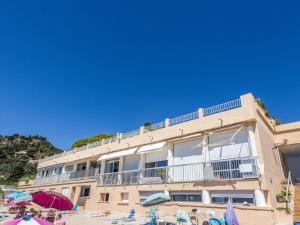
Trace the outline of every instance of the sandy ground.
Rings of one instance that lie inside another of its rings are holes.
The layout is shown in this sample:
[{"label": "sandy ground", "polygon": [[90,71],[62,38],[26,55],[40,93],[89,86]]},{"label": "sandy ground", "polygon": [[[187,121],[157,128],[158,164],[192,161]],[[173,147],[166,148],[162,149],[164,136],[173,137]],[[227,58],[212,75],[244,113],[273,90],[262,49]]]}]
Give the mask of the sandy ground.
[{"label": "sandy ground", "polygon": [[[105,218],[93,217],[91,215],[81,214],[73,214],[71,215],[63,215],[63,219],[65,220],[67,225],[110,225],[113,223],[110,221],[105,221]],[[141,217],[137,217],[136,220],[137,221],[128,222],[117,221],[117,225],[132,225],[143,224],[144,220],[145,219]],[[16,215],[8,215],[9,217],[0,223],[1,225],[8,221],[12,219]]]}]

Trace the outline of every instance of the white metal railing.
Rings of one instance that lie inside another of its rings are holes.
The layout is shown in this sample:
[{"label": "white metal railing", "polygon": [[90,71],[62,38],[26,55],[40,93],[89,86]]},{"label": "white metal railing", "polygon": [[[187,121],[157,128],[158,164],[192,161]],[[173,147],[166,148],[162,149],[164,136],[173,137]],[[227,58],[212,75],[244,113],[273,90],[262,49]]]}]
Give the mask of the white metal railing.
[{"label": "white metal railing", "polygon": [[117,135],[115,135],[109,138],[105,139],[104,139],[102,144],[106,144],[115,142],[117,139]]},{"label": "white metal railing", "polygon": [[165,121],[163,121],[153,124],[151,124],[147,126],[144,127],[144,131],[147,132],[156,130],[160,129],[165,128]]},{"label": "white metal railing", "polygon": [[240,107],[241,105],[241,101],[240,99],[236,99],[236,100],[231,101],[221,104],[207,108],[203,109],[203,115],[206,116],[207,116],[221,112],[222,112],[236,108]]},{"label": "white metal railing", "polygon": [[199,118],[199,114],[198,111],[190,113],[180,116],[170,119],[170,126],[176,125],[177,124],[186,122],[192,120],[197,119]]},{"label": "white metal railing", "polygon": [[[241,107],[241,102],[240,98],[235,100],[231,101],[218,105],[203,109],[203,114],[204,116],[208,116],[217,113],[222,112],[236,108]],[[199,118],[199,113],[200,112],[197,111],[190,113],[170,119],[170,126],[171,126],[182,123]],[[116,142],[118,135],[115,135],[111,137],[100,141],[94,142],[87,145],[76,148],[76,151],[81,151],[99,146],[111,143]],[[165,121],[164,121],[157,123],[144,127],[145,132],[149,131],[153,131],[159,129],[165,128],[166,126]],[[40,163],[72,153],[71,148],[71,150],[42,159],[39,160]],[[140,129],[135,129],[137,130],[130,131],[122,134],[122,139],[128,138],[139,135],[140,133]]]},{"label": "white metal railing", "polygon": [[83,145],[85,146],[76,147],[76,150],[77,152],[82,151],[87,149],[87,145]]},{"label": "white metal railing", "polygon": [[140,134],[140,129],[138,129],[124,133],[122,133],[122,139],[124,139],[136,136]]},{"label": "white metal railing", "polygon": [[88,148],[93,148],[99,146],[103,145],[102,144],[102,140],[100,141],[93,142],[89,144],[88,143]]},{"label": "white metal railing", "polygon": [[97,170],[95,169],[89,169],[91,170],[74,171],[61,174],[57,175],[53,175],[45,177],[36,178],[34,181],[34,184],[39,185],[57,183],[61,183],[72,180],[79,180],[90,179],[94,179],[98,178],[96,176]]},{"label": "white metal railing", "polygon": [[[164,183],[189,182],[219,180],[236,180],[252,178],[258,178],[259,174],[256,157],[248,157],[246,158],[241,158],[222,160],[191,164],[169,166],[165,167],[160,167],[137,170],[127,171],[111,173],[98,174],[98,186],[121,185],[146,184]],[[245,167],[248,169],[245,172]]]},{"label": "white metal railing", "polygon": [[64,173],[64,174],[48,176],[48,177],[37,178],[34,180],[34,184],[39,185],[48,184],[57,183],[61,183],[67,181],[71,180],[70,179],[70,173]]},{"label": "white metal railing", "polygon": [[96,169],[89,169],[91,170],[87,170],[75,171],[70,173],[70,180],[76,180],[85,179],[89,179],[96,178]]}]

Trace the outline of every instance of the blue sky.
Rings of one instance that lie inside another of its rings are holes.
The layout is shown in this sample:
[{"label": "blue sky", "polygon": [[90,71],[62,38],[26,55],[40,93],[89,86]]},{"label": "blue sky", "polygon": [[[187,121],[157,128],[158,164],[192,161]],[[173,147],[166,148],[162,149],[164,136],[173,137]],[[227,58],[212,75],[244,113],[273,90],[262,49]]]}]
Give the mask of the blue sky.
[{"label": "blue sky", "polygon": [[199,107],[206,107],[236,98],[242,94],[251,92],[256,96],[262,98],[272,114],[284,122],[296,121],[300,119],[299,99],[300,95],[300,5],[299,1],[250,1],[74,1],[23,1],[3,0],[0,4],[0,91],[1,98],[0,117],[0,134],[7,135],[15,133],[44,135],[57,147],[67,149],[77,139],[101,133],[111,133],[128,131],[139,127],[146,121],[156,122],[164,119],[193,111]]}]

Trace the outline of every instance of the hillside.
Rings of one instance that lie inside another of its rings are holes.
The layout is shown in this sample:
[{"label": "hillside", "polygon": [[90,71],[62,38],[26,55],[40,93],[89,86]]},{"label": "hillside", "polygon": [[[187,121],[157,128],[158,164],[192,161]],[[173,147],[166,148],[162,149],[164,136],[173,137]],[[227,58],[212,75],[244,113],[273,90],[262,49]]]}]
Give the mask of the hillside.
[{"label": "hillside", "polygon": [[17,134],[10,136],[0,136],[0,184],[15,184],[21,179],[25,180],[34,177],[36,170],[37,163],[35,160],[43,158],[60,152],[62,151],[55,147],[44,137],[38,136],[24,136]]}]

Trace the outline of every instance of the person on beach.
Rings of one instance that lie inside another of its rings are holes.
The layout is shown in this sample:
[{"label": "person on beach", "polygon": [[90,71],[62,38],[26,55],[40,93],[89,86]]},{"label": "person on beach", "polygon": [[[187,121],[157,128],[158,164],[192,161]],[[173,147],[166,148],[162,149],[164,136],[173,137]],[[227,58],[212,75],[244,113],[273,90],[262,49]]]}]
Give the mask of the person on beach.
[{"label": "person on beach", "polygon": [[56,220],[54,224],[57,225],[66,225],[66,222],[62,219],[62,215],[60,214],[59,213],[56,217]]},{"label": "person on beach", "polygon": [[37,214],[37,217],[41,219],[45,219],[45,218],[42,213],[42,210],[39,210]]},{"label": "person on beach", "polygon": [[26,213],[26,207],[25,206],[21,206],[18,211],[17,215],[16,215],[15,219],[21,218],[26,215],[27,211]]},{"label": "person on beach", "polygon": [[50,209],[46,217],[46,220],[49,222],[54,223],[56,216],[56,214],[54,210],[52,209]]}]

